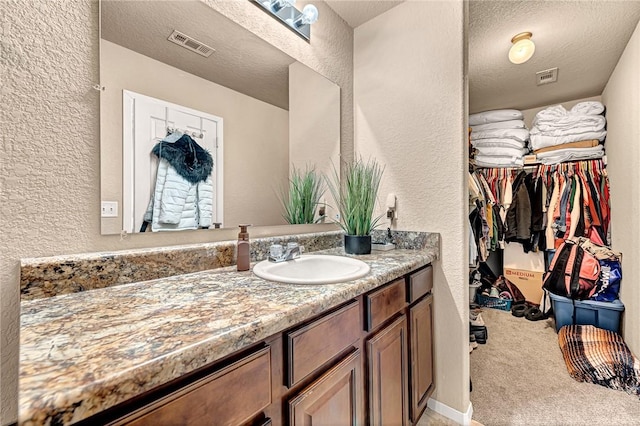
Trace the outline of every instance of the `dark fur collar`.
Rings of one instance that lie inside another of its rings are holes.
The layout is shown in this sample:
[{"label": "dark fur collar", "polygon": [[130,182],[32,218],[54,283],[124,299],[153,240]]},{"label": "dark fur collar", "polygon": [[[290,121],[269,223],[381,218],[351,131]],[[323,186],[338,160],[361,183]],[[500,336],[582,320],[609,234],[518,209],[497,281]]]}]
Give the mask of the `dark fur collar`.
[{"label": "dark fur collar", "polygon": [[174,143],[162,141],[154,146],[152,153],[158,157],[166,160],[177,172],[180,175],[193,184],[204,181],[211,175],[213,167],[213,159],[209,152],[196,143],[189,135],[184,135]]}]

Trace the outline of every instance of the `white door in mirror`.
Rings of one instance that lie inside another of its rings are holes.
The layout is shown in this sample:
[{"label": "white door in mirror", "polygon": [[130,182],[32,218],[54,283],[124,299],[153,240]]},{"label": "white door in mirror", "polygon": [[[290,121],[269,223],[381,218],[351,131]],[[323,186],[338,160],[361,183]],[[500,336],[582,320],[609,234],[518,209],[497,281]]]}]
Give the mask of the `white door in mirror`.
[{"label": "white door in mirror", "polygon": [[[153,147],[170,133],[177,132],[188,134],[199,145],[210,153],[213,159],[213,171],[211,177],[213,188],[212,210],[213,222],[223,222],[222,211],[223,194],[222,141],[222,118],[200,111],[130,91],[124,90],[123,95],[124,127],[123,136],[123,229],[129,232],[139,232],[144,221],[145,213],[149,205],[150,194],[154,193],[158,165],[157,157],[151,154]],[[176,225],[174,229],[168,226],[164,230],[184,229]]]},{"label": "white door in mirror", "polygon": [[294,284],[329,284],[349,281],[363,277],[369,273],[370,269],[369,265],[360,260],[349,257],[326,255],[303,255],[293,260],[276,263],[267,260],[257,263],[253,269],[255,275],[266,280]]}]

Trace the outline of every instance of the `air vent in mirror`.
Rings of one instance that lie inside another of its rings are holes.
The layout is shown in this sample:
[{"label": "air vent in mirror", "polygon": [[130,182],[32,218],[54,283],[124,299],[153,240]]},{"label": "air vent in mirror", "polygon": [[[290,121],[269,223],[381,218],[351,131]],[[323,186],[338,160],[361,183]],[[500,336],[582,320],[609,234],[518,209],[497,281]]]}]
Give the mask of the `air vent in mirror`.
[{"label": "air vent in mirror", "polygon": [[558,67],[553,68],[537,72],[536,73],[536,85],[542,85],[556,82],[558,77]]},{"label": "air vent in mirror", "polygon": [[201,56],[208,57],[216,50],[178,31],[174,30],[174,31],[168,38],[168,40],[183,47],[201,55]]}]

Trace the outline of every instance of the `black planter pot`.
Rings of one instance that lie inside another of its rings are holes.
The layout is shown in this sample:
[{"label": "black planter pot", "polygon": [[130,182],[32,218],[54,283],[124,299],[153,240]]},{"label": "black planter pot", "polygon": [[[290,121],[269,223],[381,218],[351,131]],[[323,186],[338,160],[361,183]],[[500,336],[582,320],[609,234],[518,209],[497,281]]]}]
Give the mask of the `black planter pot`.
[{"label": "black planter pot", "polygon": [[372,240],[370,235],[364,236],[349,235],[345,235],[344,240],[345,252],[348,254],[357,254],[355,255],[370,254],[371,252],[371,242]]}]

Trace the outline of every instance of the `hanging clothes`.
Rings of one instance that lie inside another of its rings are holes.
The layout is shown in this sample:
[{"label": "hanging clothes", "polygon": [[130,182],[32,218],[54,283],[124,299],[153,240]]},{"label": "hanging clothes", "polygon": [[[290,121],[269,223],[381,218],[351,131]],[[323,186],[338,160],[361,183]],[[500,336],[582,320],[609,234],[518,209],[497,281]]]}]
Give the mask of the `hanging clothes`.
[{"label": "hanging clothes", "polygon": [[546,234],[548,248],[557,247],[566,239],[572,237],[587,237],[596,243],[610,245],[610,216],[609,183],[604,164],[601,160],[585,161],[559,164],[551,166],[541,165],[536,172],[551,193],[547,201],[547,227]]},{"label": "hanging clothes", "polygon": [[505,240],[508,242],[517,242],[522,243],[525,248],[525,252],[530,251],[531,225],[531,218],[532,214],[531,205],[531,201],[529,197],[529,193],[525,184],[526,172],[523,171],[518,174],[513,183],[513,200],[507,212],[506,219],[506,227]]},{"label": "hanging clothes", "polygon": [[521,169],[489,168],[479,169],[470,174],[469,182],[473,182],[474,196],[483,201],[473,207],[477,212],[470,219],[476,221],[472,226],[479,253],[479,260],[486,259],[487,253],[504,247],[505,242],[515,241],[522,244],[524,251],[554,250],[570,237],[586,237],[601,245],[610,245],[610,229],[609,182],[602,159],[549,165],[538,165],[529,175]]},{"label": "hanging clothes", "polygon": [[544,186],[540,177],[536,178],[533,173],[526,176],[525,181],[530,201],[531,209],[531,231],[530,240],[528,246],[528,250],[536,252],[540,250],[545,250],[546,246],[545,233],[545,217],[543,209],[544,209],[545,195]]}]

